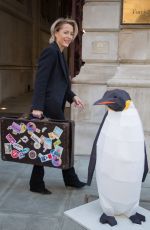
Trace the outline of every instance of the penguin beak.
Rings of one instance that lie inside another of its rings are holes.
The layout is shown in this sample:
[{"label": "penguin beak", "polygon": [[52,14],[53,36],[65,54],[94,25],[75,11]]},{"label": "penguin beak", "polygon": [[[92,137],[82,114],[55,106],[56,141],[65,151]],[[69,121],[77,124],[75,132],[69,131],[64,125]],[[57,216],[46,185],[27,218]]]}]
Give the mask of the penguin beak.
[{"label": "penguin beak", "polygon": [[106,99],[106,100],[103,98],[99,100],[94,103],[93,105],[107,105],[114,104],[117,103],[112,100],[114,99]]}]

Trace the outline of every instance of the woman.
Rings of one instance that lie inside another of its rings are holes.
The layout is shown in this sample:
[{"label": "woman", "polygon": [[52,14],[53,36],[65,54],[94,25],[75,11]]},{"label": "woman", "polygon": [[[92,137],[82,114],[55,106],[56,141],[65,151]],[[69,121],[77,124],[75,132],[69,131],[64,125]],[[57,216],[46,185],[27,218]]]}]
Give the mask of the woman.
[{"label": "woman", "polygon": [[[38,68],[36,76],[35,87],[33,98],[32,109],[32,115],[35,117],[40,118],[44,115],[53,119],[58,119],[62,120],[65,119],[64,114],[64,109],[66,101],[70,102],[70,103],[74,102],[75,106],[80,108],[84,108],[84,105],[80,98],[71,91],[71,87],[69,79],[68,67],[65,59],[63,53],[64,48],[67,48],[70,44],[75,38],[78,32],[77,23],[73,20],[60,18],[53,23],[51,27],[51,33],[50,44],[48,48],[44,49],[39,59]],[[40,166],[34,165],[30,181],[30,191],[39,193],[44,194],[52,194],[49,190],[45,188],[44,177],[44,167]],[[85,183],[80,181],[77,176],[75,172],[74,167],[62,171],[63,177],[65,185],[74,187],[79,188],[84,187]]]}]

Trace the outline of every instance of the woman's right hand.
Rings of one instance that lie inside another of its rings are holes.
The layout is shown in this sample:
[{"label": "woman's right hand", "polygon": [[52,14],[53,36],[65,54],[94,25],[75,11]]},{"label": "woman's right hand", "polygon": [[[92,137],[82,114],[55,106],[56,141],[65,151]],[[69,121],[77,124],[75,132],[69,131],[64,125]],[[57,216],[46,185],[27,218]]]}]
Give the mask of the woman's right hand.
[{"label": "woman's right hand", "polygon": [[39,118],[39,119],[43,117],[43,111],[36,110],[32,110],[32,113],[33,117]]}]

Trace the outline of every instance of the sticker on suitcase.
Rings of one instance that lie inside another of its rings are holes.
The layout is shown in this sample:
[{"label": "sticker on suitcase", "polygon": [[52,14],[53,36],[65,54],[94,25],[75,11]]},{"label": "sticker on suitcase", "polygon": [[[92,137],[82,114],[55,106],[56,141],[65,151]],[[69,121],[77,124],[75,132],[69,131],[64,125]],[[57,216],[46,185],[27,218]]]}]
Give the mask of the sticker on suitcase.
[{"label": "sticker on suitcase", "polygon": [[62,163],[62,159],[63,147],[61,146],[62,142],[61,140],[61,136],[63,133],[63,129],[57,126],[54,126],[53,130],[51,130],[47,127],[43,127],[37,124],[36,124],[32,121],[27,122],[25,123],[17,121],[13,121],[12,123],[7,126],[7,132],[5,137],[4,150],[6,155],[12,157],[10,158],[21,160],[27,158],[31,160],[35,160],[39,159],[41,163],[45,162],[49,162],[55,167],[60,167]]}]

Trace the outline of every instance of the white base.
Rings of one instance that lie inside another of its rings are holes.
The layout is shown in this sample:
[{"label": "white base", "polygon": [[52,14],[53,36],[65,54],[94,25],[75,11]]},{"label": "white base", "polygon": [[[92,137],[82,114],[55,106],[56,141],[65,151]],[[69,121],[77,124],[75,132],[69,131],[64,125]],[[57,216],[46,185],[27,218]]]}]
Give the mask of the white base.
[{"label": "white base", "polygon": [[100,215],[101,217],[102,211],[99,202],[99,200],[97,200],[86,204],[67,211],[65,213],[66,217],[67,216],[79,224],[83,227],[88,230],[109,230],[107,229],[115,230],[113,229],[122,230],[150,230],[150,211],[147,210],[139,206],[138,213],[143,214],[146,218],[146,222],[142,222],[142,225],[134,224],[126,217],[122,215],[120,216],[115,217],[117,221],[118,224],[115,226],[111,227],[110,225],[106,224],[101,224],[99,221]]}]

